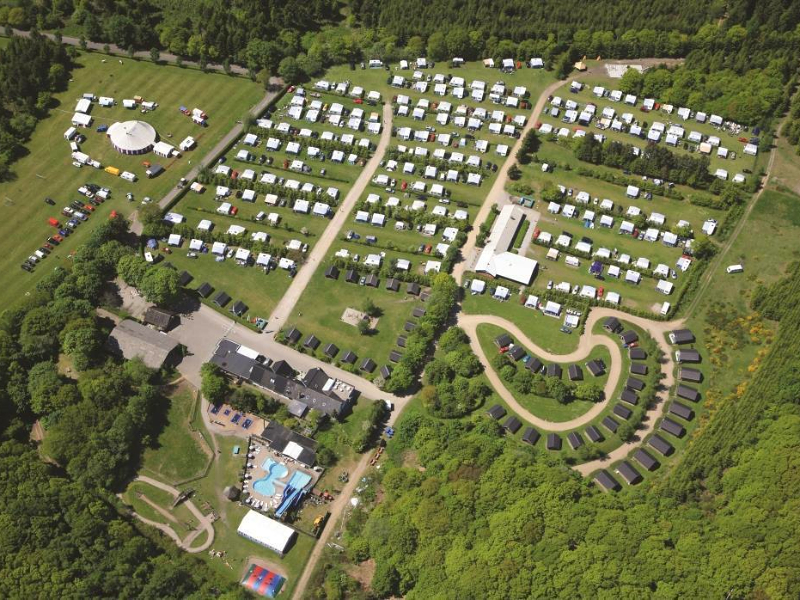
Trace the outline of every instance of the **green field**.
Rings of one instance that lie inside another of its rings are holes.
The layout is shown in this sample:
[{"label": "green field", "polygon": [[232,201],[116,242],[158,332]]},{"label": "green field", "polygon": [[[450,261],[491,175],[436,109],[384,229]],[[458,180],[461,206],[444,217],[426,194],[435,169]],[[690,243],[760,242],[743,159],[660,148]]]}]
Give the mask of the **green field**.
[{"label": "green field", "polygon": [[[574,400],[566,404],[561,404],[552,398],[539,396],[533,393],[525,394],[520,394],[514,391],[511,384],[504,382],[508,390],[513,393],[522,405],[536,416],[549,421],[558,422],[571,420],[583,414],[592,407],[593,403],[582,400]],[[611,360],[609,351],[604,347],[598,346],[584,359],[577,363],[581,368],[584,374],[583,382],[596,384],[603,389],[608,379],[608,372],[599,377],[593,377],[585,367],[585,363],[593,359],[601,359],[606,366],[610,368]],[[489,324],[483,324],[478,326],[477,332],[479,341],[486,355],[491,356],[498,351],[493,339],[507,331],[502,328]],[[563,370],[562,380],[568,381],[567,369],[570,363],[559,363]],[[535,353],[526,348],[528,354],[535,357]],[[547,360],[542,363],[549,364]]]},{"label": "green field", "polygon": [[197,401],[193,392],[184,385],[172,390],[169,396],[169,408],[163,428],[154,445],[144,451],[143,470],[155,478],[168,483],[173,484],[197,475],[201,474],[210,459],[210,450],[197,432],[190,431],[189,424]]},{"label": "green field", "polygon": [[[144,518],[168,525],[183,539],[198,525],[197,520],[184,503],[172,508],[174,497],[165,491],[143,482],[132,482],[123,495],[123,500]],[[168,512],[174,519],[169,519],[141,497],[143,496]],[[198,538],[192,545],[200,545],[203,541]],[[202,534],[204,539],[206,534]]]},{"label": "green field", "polygon": [[[322,356],[323,349],[329,343],[335,343],[340,349],[338,360],[349,350],[355,352],[360,360],[371,358],[379,365],[388,364],[389,353],[393,350],[404,351],[395,345],[398,336],[406,333],[403,328],[406,320],[413,320],[410,313],[414,307],[422,305],[416,297],[406,294],[404,283],[398,292],[385,290],[385,279],[381,277],[381,283],[378,288],[346,283],[342,272],[338,280],[326,279],[321,268],[311,280],[296,308],[296,313],[288,325],[297,327],[303,333],[303,340],[312,333],[322,342],[315,354]],[[368,298],[382,311],[373,334],[361,335],[356,327],[340,320],[347,307],[360,310]]]},{"label": "green field", "polygon": [[[113,208],[128,217],[145,195],[157,200],[170,190],[201,156],[208,152],[261,97],[263,92],[259,85],[248,80],[143,62],[113,58],[93,53],[79,55],[68,90],[54,95],[58,106],[37,127],[27,147],[29,154],[13,165],[17,180],[0,185],[0,236],[8,241],[0,254],[0,267],[5,272],[3,298],[6,303],[20,297],[53,266],[66,264],[69,254],[88,237],[93,223],[105,219]],[[46,224],[49,217],[55,217],[64,222],[60,209],[79,197],[77,188],[87,182],[93,182],[113,190],[111,199],[100,206],[88,222],[84,224],[31,274],[20,269],[19,265],[55,231]],[[162,160],[151,154],[136,157],[119,155],[111,146],[104,135],[94,131],[98,125],[136,118],[145,120],[154,126],[163,139],[176,146],[189,134],[197,138],[197,148],[176,159]],[[93,127],[80,131],[88,138],[80,149],[102,163],[135,173],[139,178],[134,184],[87,166],[79,169],[72,166],[69,146],[62,136],[69,127],[75,103],[86,92],[113,97],[119,104],[108,109],[93,104],[91,115],[94,119]],[[135,95],[158,102],[158,109],[145,115],[122,107],[121,100]],[[180,105],[202,108],[209,116],[208,127],[202,129],[177,110]],[[143,160],[157,162],[166,168],[166,173],[150,181],[144,176]],[[133,192],[137,200],[130,204],[124,200],[127,192]],[[56,206],[49,206],[42,201],[47,196],[56,200]]]},{"label": "green field", "polygon": [[524,296],[521,303],[518,298],[512,297],[509,301],[503,302],[493,299],[486,293],[479,295],[472,295],[467,293],[462,303],[463,311],[470,314],[497,314],[515,323],[529,338],[533,340],[541,347],[550,352],[561,354],[572,352],[577,347],[581,331],[575,331],[570,335],[559,331],[563,324],[563,320],[546,316],[541,312],[524,306]]}]

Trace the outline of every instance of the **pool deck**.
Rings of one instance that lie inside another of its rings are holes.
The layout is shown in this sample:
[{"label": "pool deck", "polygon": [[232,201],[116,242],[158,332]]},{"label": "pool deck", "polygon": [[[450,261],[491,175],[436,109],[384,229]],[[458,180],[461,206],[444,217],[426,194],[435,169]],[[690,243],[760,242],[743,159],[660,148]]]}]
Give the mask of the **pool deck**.
[{"label": "pool deck", "polygon": [[[295,461],[279,454],[257,440],[251,438],[251,445],[256,448],[248,451],[247,469],[246,474],[251,477],[245,481],[244,491],[250,494],[253,499],[264,502],[263,510],[277,508],[281,496],[285,487],[299,472],[310,478],[305,485],[315,485],[321,474],[313,470],[301,466]],[[270,480],[276,490],[272,496],[260,493],[253,487],[255,482],[268,478],[274,465],[283,465],[286,469],[286,473],[281,477],[276,477]]]}]

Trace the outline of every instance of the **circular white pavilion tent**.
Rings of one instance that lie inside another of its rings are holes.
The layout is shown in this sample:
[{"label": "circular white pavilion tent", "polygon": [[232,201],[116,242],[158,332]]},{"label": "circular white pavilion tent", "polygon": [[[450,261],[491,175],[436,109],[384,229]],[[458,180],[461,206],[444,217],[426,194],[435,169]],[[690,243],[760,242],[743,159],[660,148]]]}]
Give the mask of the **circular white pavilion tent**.
[{"label": "circular white pavilion tent", "polygon": [[122,154],[132,155],[143,154],[151,151],[158,137],[155,129],[149,124],[145,122],[136,120],[116,122],[109,127],[107,131],[107,135],[115,149]]}]

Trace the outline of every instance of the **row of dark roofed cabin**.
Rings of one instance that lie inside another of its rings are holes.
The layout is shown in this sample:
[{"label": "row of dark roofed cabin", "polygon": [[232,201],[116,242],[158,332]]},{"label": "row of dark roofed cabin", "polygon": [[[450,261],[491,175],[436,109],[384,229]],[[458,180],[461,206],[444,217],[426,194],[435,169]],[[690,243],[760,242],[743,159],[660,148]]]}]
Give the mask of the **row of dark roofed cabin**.
[{"label": "row of dark roofed cabin", "polygon": [[573,450],[577,450],[577,449],[585,444],[582,438],[579,433],[575,432],[570,432],[567,436],[568,443]]},{"label": "row of dark roofed cabin", "polygon": [[587,368],[594,377],[598,377],[604,375],[605,371],[604,365],[599,360],[593,359],[586,363]]},{"label": "row of dark roofed cabin", "polygon": [[208,282],[204,282],[204,283],[200,285],[197,289],[197,293],[204,299],[209,297],[213,293],[214,289]]},{"label": "row of dark roofed cabin", "polygon": [[397,279],[393,278],[389,278],[386,283],[385,289],[395,292],[399,291],[400,283]]},{"label": "row of dark roofed cabin", "polygon": [[362,362],[360,366],[360,370],[369,373],[373,373],[377,366],[377,363],[373,359],[369,358],[365,358]]},{"label": "row of dark roofed cabin", "polygon": [[635,406],[638,402],[638,397],[634,390],[624,387],[620,394],[620,400],[621,400]]},{"label": "row of dark roofed cabin", "polygon": [[668,335],[669,339],[672,344],[679,345],[687,344],[695,342],[695,337],[691,330],[687,329],[681,329],[672,331]]},{"label": "row of dark roofed cabin", "polygon": [[321,343],[319,339],[312,333],[305,341],[303,345],[304,347],[314,351],[318,348]]},{"label": "row of dark roofed cabin", "polygon": [[194,278],[189,272],[184,270],[179,274],[178,284],[183,287],[187,286]]},{"label": "row of dark roofed cabin", "polygon": [[507,355],[516,362],[520,360],[527,354],[522,346],[515,345],[508,350]]},{"label": "row of dark roofed cabin", "polygon": [[396,344],[398,347],[405,348],[406,346],[407,337],[403,335],[399,335],[396,341]]},{"label": "row of dark roofed cabin", "polygon": [[244,302],[238,300],[231,306],[230,312],[241,318],[245,314],[246,314],[249,308]]},{"label": "row of dark roofed cabin", "polygon": [[631,464],[626,461],[622,461],[617,467],[616,472],[630,485],[635,485],[642,481],[642,476]]},{"label": "row of dark roofed cabin", "polygon": [[638,335],[635,331],[631,330],[627,330],[620,334],[620,338],[625,345],[627,346],[638,341]]},{"label": "row of dark roofed cabin", "polygon": [[526,366],[526,368],[535,374],[541,373],[544,368],[544,364],[536,357],[531,357]]},{"label": "row of dark roofed cabin", "polygon": [[522,437],[522,441],[531,445],[533,445],[537,442],[540,437],[540,435],[538,431],[531,427],[527,427],[523,433]]},{"label": "row of dark roofed cabin", "polygon": [[354,364],[358,358],[356,354],[352,351],[348,351],[344,353],[340,361],[347,364]]},{"label": "row of dark roofed cabin", "polygon": [[674,448],[672,445],[659,435],[655,434],[648,440],[648,444],[657,451],[664,456],[670,456],[674,452]]},{"label": "row of dark roofed cabin", "polygon": [[630,363],[630,373],[636,375],[641,375],[643,376],[648,374],[648,368],[646,364],[635,362]]},{"label": "row of dark roofed cabin", "polygon": [[633,458],[644,468],[649,471],[653,471],[659,466],[659,462],[653,457],[645,450],[641,448],[638,448],[633,455]]},{"label": "row of dark roofed cabin", "polygon": [[394,350],[390,352],[389,356],[389,360],[394,363],[398,363],[401,359],[403,355],[399,352],[395,350]]},{"label": "row of dark roofed cabin", "polygon": [[574,364],[568,365],[568,377],[570,381],[578,381],[583,380],[583,373],[579,365]]},{"label": "row of dark roofed cabin", "polygon": [[501,405],[497,404],[490,408],[487,412],[490,417],[495,420],[499,420],[501,418],[506,415],[506,411]]},{"label": "row of dark roofed cabin", "polygon": [[633,414],[631,410],[625,406],[621,404],[616,404],[612,410],[614,414],[626,420],[628,420]]},{"label": "row of dark roofed cabin", "polygon": [[553,377],[561,379],[562,375],[562,368],[559,364],[555,363],[549,363],[546,368],[546,375],[549,377]]},{"label": "row of dark roofed cabin", "polygon": [[676,389],[676,393],[678,397],[694,402],[698,402],[700,395],[698,390],[689,386],[679,384]]},{"label": "row of dark roofed cabin", "polygon": [[622,328],[620,321],[617,318],[612,316],[605,319],[603,326],[605,329],[611,333],[615,333],[619,332]]},{"label": "row of dark roofed cabin", "polygon": [[660,429],[675,436],[679,438],[685,436],[685,428],[678,423],[670,419],[665,417],[660,424]]},{"label": "row of dark roofed cabin", "polygon": [[325,270],[324,277],[335,280],[338,279],[340,273],[339,269],[335,265],[331,265]]},{"label": "row of dark roofed cabin", "polygon": [[389,365],[385,365],[381,367],[380,372],[381,377],[385,380],[389,379],[391,377],[392,369]]},{"label": "row of dark roofed cabin", "polygon": [[618,481],[611,476],[606,470],[602,470],[597,473],[595,480],[601,487],[607,491],[617,491],[621,489],[621,486]]},{"label": "row of dark roofed cabin", "polygon": [[420,306],[416,306],[412,311],[412,316],[416,318],[420,318],[426,314],[426,309]]},{"label": "row of dark roofed cabin", "polygon": [[596,426],[590,425],[585,429],[585,433],[591,442],[597,443],[604,440],[604,438],[600,431]]},{"label": "row of dark roofed cabin", "polygon": [[703,376],[702,372],[696,369],[683,367],[678,369],[678,376],[679,380],[684,381],[695,383],[699,383],[703,380]]},{"label": "row of dark roofed cabin", "polygon": [[228,304],[231,300],[231,298],[225,291],[220,291],[213,300],[214,304],[215,304],[221,308]]},{"label": "row of dark roofed cabin", "polygon": [[642,391],[645,387],[645,382],[635,377],[629,377],[626,381],[626,387],[627,387],[636,391]]},{"label": "row of dark roofed cabin", "polygon": [[694,418],[694,414],[693,410],[689,407],[674,400],[673,401],[668,409],[670,413],[688,421],[690,421]]},{"label": "row of dark roofed cabin", "polygon": [[508,333],[503,333],[496,337],[494,341],[495,345],[499,348],[507,347],[513,343],[513,339]]},{"label": "row of dark roofed cabin", "polygon": [[415,282],[411,282],[407,284],[406,292],[412,295],[419,296],[421,291],[420,285]]},{"label": "row of dark roofed cabin", "polygon": [[619,426],[618,422],[609,416],[605,416],[601,422],[602,425],[612,433],[616,432]]},{"label": "row of dark roofed cabin", "polygon": [[547,450],[551,450],[556,451],[561,450],[562,446],[562,442],[561,437],[554,433],[550,433],[547,437],[546,446]]},{"label": "row of dark roofed cabin", "polygon": [[359,275],[357,271],[351,269],[346,271],[345,276],[345,282],[355,284],[357,284],[359,280]]},{"label": "row of dark roofed cabin", "polygon": [[366,276],[365,283],[366,286],[377,288],[380,284],[380,280],[378,276],[372,273],[371,273]]},{"label": "row of dark roofed cabin", "polygon": [[701,362],[701,356],[698,350],[694,349],[680,349],[675,351],[675,359],[677,363],[697,363]]},{"label": "row of dark roofed cabin", "polygon": [[504,422],[503,427],[507,431],[512,434],[514,434],[521,428],[522,424],[518,418],[512,415],[508,417],[508,419]]},{"label": "row of dark roofed cabin", "polygon": [[636,346],[638,347],[633,347],[629,348],[629,358],[632,360],[647,360],[647,352],[643,348]]},{"label": "row of dark roofed cabin", "polygon": [[330,358],[334,358],[339,352],[339,348],[334,344],[329,342],[323,350],[324,354]]},{"label": "row of dark roofed cabin", "polygon": [[293,344],[298,342],[302,336],[302,333],[295,327],[293,327],[286,333],[285,338],[288,342]]},{"label": "row of dark roofed cabin", "polygon": [[406,321],[404,325],[404,330],[408,332],[409,332],[413,331],[416,327],[416,323],[415,323],[411,321]]}]

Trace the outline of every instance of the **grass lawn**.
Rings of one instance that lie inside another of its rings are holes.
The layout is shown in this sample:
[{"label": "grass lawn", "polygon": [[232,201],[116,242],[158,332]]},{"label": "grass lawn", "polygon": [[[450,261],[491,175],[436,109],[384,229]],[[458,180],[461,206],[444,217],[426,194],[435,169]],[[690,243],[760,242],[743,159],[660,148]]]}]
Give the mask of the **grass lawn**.
[{"label": "grass lawn", "polygon": [[181,384],[172,390],[168,398],[170,403],[163,429],[158,437],[155,447],[148,448],[145,452],[143,460],[143,471],[157,479],[172,484],[200,474],[210,459],[211,451],[199,435],[188,428],[196,402],[195,395],[187,385]]},{"label": "grass lawn", "polygon": [[[54,95],[58,105],[37,127],[27,147],[29,154],[13,165],[17,180],[0,185],[0,237],[7,240],[0,255],[0,267],[5,274],[2,299],[5,304],[20,297],[54,266],[66,264],[68,254],[86,239],[94,223],[105,219],[113,208],[127,217],[139,204],[125,202],[125,192],[133,192],[137,199],[148,196],[158,199],[171,189],[190,168],[189,162],[206,153],[261,97],[263,92],[259,85],[244,79],[124,59],[108,58],[96,53],[81,53],[68,90]],[[136,118],[145,120],[154,126],[163,138],[176,146],[186,135],[196,136],[198,147],[181,158],[157,161],[167,169],[160,177],[149,181],[144,175],[143,160],[156,162],[156,155],[126,156],[118,154],[103,135],[94,131],[98,125]],[[109,187],[113,193],[111,200],[100,206],[88,222],[84,224],[31,274],[20,269],[18,265],[55,231],[46,224],[50,216],[64,221],[59,210],[78,197],[77,188],[86,181]],[[71,166],[70,149],[62,134],[69,128],[76,100],[85,92],[114,97],[120,105],[110,108],[92,106],[93,126],[83,131],[87,139],[80,149],[104,164],[133,172],[139,176],[138,182],[130,183],[102,171],[86,167],[78,169]],[[135,95],[158,102],[160,107],[146,115],[122,107],[121,100]],[[181,105],[201,108],[209,114],[209,128],[199,128],[176,109]],[[48,206],[42,200],[49,196],[56,200],[56,206]]]},{"label": "grass lawn", "polygon": [[[369,357],[380,365],[387,364],[389,352],[396,349],[402,352],[395,344],[397,337],[405,332],[403,328],[406,320],[410,320],[413,307],[423,305],[413,296],[406,294],[404,284],[397,293],[386,290],[383,277],[378,288],[346,283],[342,272],[338,280],[326,279],[321,269],[310,282],[296,308],[297,312],[289,322],[288,326],[295,326],[303,333],[303,340],[312,333],[322,342],[316,353],[322,357],[322,351],[328,343],[335,343],[340,349],[339,359],[348,350],[355,352],[361,360]],[[340,320],[346,308],[361,309],[368,298],[382,311],[374,333],[362,336],[356,327]]]},{"label": "grass lawn", "polygon": [[[167,259],[181,271],[187,270],[195,279],[187,285],[187,289],[194,290],[207,281],[216,290],[206,299],[201,301],[230,318],[242,321],[252,320],[257,317],[268,318],[274,308],[291,283],[291,279],[286,271],[278,269],[266,273],[259,267],[240,267],[232,258],[218,263],[211,254],[199,254],[196,259],[188,258],[185,251],[175,250]],[[243,301],[249,308],[243,319],[239,319],[230,312],[230,307],[238,300]],[[226,291],[232,298],[231,303],[221,308],[212,302],[218,291]]]},{"label": "grass lawn", "polygon": [[503,302],[493,299],[487,293],[479,295],[467,294],[462,303],[463,311],[470,314],[495,314],[508,319],[513,322],[530,338],[547,351],[562,354],[572,352],[577,347],[581,331],[575,331],[570,335],[560,331],[564,320],[545,316],[542,312],[526,307],[513,297],[510,301]]},{"label": "grass lawn", "polygon": [[[592,407],[593,403],[581,400],[574,400],[566,404],[562,404],[552,398],[539,396],[533,393],[523,394],[514,391],[511,384],[504,382],[509,392],[513,393],[522,405],[538,417],[555,422],[567,421],[583,414]],[[584,373],[584,378],[583,382],[596,384],[603,389],[608,379],[607,373],[600,377],[592,377],[584,365],[591,359],[601,359],[608,368],[611,363],[610,353],[605,347],[599,346],[589,354],[585,360],[580,361],[579,365]],[[499,335],[506,332],[503,328],[488,324],[478,325],[477,333],[480,344],[487,356],[491,356],[498,351],[494,343],[494,339]],[[568,383],[567,368],[571,363],[559,363],[563,370],[562,380]],[[532,356],[537,356],[526,347],[526,352]],[[547,361],[541,361],[548,365]],[[517,368],[521,368],[520,362]]]}]

